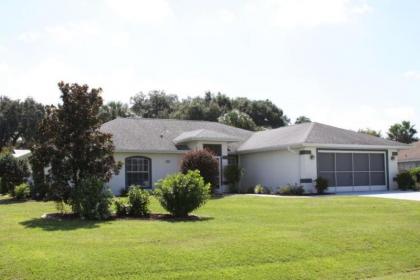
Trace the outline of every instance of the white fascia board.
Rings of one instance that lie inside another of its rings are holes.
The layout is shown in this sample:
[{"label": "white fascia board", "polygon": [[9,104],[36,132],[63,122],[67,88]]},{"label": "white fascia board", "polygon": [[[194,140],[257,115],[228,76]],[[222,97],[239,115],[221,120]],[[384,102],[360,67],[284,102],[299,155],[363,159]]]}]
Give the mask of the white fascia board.
[{"label": "white fascia board", "polygon": [[113,151],[115,152],[114,153],[147,153],[166,154],[183,154],[191,150],[182,150],[178,151],[170,150],[137,150],[121,149],[117,149]]},{"label": "white fascia board", "polygon": [[398,146],[378,145],[361,145],[341,144],[321,144],[305,143],[304,146],[309,147],[323,148],[346,149],[368,149],[366,150],[373,149],[387,149],[385,150],[392,149],[399,150],[404,149],[408,149],[411,147],[409,146]]}]

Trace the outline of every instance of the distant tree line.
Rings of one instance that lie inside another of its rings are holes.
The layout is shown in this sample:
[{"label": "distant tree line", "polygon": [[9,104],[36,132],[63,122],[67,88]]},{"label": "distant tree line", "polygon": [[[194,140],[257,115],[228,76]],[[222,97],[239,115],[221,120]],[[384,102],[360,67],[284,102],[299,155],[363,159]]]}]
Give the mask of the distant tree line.
[{"label": "distant tree line", "polygon": [[[130,105],[117,101],[111,101],[101,106],[97,112],[100,122],[104,123],[118,117],[128,117],[135,116],[143,118],[162,118],[188,120],[201,120],[218,122],[245,129],[254,131],[281,127],[291,124],[290,120],[279,107],[269,100],[253,100],[243,97],[230,98],[226,94],[206,92],[204,96],[190,97],[181,100],[177,95],[167,93],[163,91],[154,90],[146,94],[141,92],[130,98]],[[24,100],[14,100],[4,96],[0,96],[0,150],[6,147],[31,148],[38,135],[39,124],[49,108],[29,97]],[[405,143],[417,142],[415,126],[408,121],[403,122],[392,125],[387,133],[387,138],[393,140]],[[367,128],[358,131],[364,133],[378,137],[382,137],[381,132]],[[307,116],[299,116],[294,123],[299,124],[311,121]]]}]

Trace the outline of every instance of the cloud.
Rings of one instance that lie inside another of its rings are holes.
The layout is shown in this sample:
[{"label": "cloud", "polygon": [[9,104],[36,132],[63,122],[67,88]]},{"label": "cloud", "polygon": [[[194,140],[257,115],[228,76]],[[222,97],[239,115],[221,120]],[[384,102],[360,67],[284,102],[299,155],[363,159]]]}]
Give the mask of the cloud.
[{"label": "cloud", "polygon": [[218,12],[218,17],[221,22],[226,24],[230,24],[230,23],[234,22],[234,21],[236,17],[234,13],[233,12],[226,9],[223,9]]},{"label": "cloud", "polygon": [[108,7],[112,13],[127,21],[137,23],[152,24],[156,24],[161,23],[173,14],[170,6],[168,2],[164,0],[107,0],[106,3]]},{"label": "cloud", "polygon": [[407,78],[405,79],[416,80],[420,80],[420,71],[408,71],[404,73],[403,72],[403,77]]},{"label": "cloud", "polygon": [[37,41],[41,36],[42,35],[38,32],[32,31],[28,32],[24,32],[18,35],[18,40],[22,41],[26,43],[31,43]]},{"label": "cloud", "polygon": [[256,16],[263,20],[268,20],[274,26],[282,28],[300,28],[298,27],[310,28],[317,27],[322,25],[337,24],[348,22],[356,15],[366,14],[373,9],[364,1],[340,0],[266,0],[257,2],[249,2],[245,9],[251,16]]}]

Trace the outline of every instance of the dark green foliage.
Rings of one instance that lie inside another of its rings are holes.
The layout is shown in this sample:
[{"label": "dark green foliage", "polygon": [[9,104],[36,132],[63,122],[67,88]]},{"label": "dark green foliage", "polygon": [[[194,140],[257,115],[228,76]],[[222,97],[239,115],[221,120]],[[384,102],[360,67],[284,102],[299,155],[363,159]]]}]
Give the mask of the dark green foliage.
[{"label": "dark green foliage", "polygon": [[219,171],[219,164],[212,153],[209,151],[204,149],[202,150],[195,150],[187,152],[183,157],[181,164],[181,172],[185,174],[189,171],[194,170],[199,170],[201,175],[206,183],[210,183],[213,190],[218,184],[217,178]]},{"label": "dark green foliage", "polygon": [[44,107],[42,104],[35,102],[32,98],[28,98],[23,101],[9,99],[8,97],[0,96],[0,150],[7,146],[17,146],[23,148],[29,148],[31,147],[38,132],[38,125],[44,114]]},{"label": "dark green foliage", "polygon": [[396,181],[398,185],[399,189],[404,190],[413,189],[415,185],[415,180],[413,179],[413,175],[408,171],[402,171],[404,172],[400,172],[396,177]]},{"label": "dark green foliage", "polygon": [[[216,121],[225,114],[235,109],[248,115],[256,127],[261,127],[274,128],[287,125],[289,120],[278,107],[268,100],[250,100],[246,98],[231,98],[221,93],[214,94],[210,92],[206,92],[204,97],[187,98],[179,101],[177,95],[169,95],[162,91],[152,91],[147,95],[140,93],[131,98],[131,110],[139,116],[146,118],[169,118],[191,120],[197,120]],[[243,127],[243,122],[235,122],[231,121],[230,125]],[[251,130],[255,130],[247,120],[246,124]]]},{"label": "dark green foliage", "polygon": [[30,197],[30,188],[28,184],[27,183],[23,183],[16,186],[15,186],[13,194],[13,197],[18,200],[22,200],[26,199]]},{"label": "dark green foliage", "polygon": [[120,102],[111,101],[106,104],[101,106],[98,116],[101,121],[101,123],[104,123],[120,117],[124,118],[129,117],[133,115],[130,111],[130,110],[127,104],[122,104],[124,103]]},{"label": "dark green foliage", "polygon": [[220,117],[218,118],[218,122],[228,125],[244,129],[253,131],[257,130],[257,126],[249,115],[240,111],[236,109],[226,113]]},{"label": "dark green foliage", "polygon": [[144,118],[168,118],[174,111],[178,103],[178,97],[175,95],[168,95],[163,91],[159,91],[155,90],[149,92],[148,96],[147,96],[141,92],[130,99],[132,104],[131,109],[135,114]]},{"label": "dark green foliage", "polygon": [[73,213],[77,214],[82,218],[96,220],[100,220],[107,219],[111,216],[110,207],[112,203],[113,195],[109,188],[104,185],[104,182],[99,179],[93,177],[89,177],[80,181],[78,185],[74,186],[71,191],[71,199],[70,204],[72,208]]},{"label": "dark green foliage", "polygon": [[237,193],[239,190],[237,185],[241,178],[243,174],[243,169],[238,167],[236,164],[232,164],[224,167],[224,177],[227,181],[229,185],[229,189],[230,193]]},{"label": "dark green foliage", "polygon": [[69,202],[73,199],[71,190],[72,186],[80,186],[83,179],[92,177],[104,182],[108,181],[114,173],[118,173],[121,163],[116,163],[113,156],[114,148],[111,135],[99,131],[101,122],[97,115],[102,104],[101,89],[89,89],[88,85],[66,84],[61,81],[58,85],[62,93],[61,98],[63,102],[57,106],[50,106],[46,108],[46,114],[40,125],[40,132],[37,143],[33,148],[33,162],[37,162],[37,181],[35,185],[43,184],[45,177],[42,173],[43,167],[50,166],[49,173],[46,177],[52,199],[59,201]]},{"label": "dark green foliage", "polygon": [[14,187],[26,181],[30,174],[28,166],[26,160],[17,159],[10,153],[0,153],[0,177],[2,178],[1,183],[1,193],[6,194],[4,193],[9,193],[13,194],[14,190]]},{"label": "dark green foliage", "polygon": [[114,201],[116,211],[116,215],[120,217],[122,217],[128,215],[129,211],[129,208],[127,204],[122,201],[117,199],[117,200]]},{"label": "dark green foliage", "polygon": [[297,119],[296,117],[295,124],[307,123],[311,122],[311,119],[305,116],[299,116]]},{"label": "dark green foliage", "polygon": [[381,131],[378,131],[368,128],[364,129],[359,129],[358,132],[377,137],[381,137]]},{"label": "dark green foliage", "polygon": [[280,187],[278,193],[282,195],[303,195],[305,191],[303,187],[304,186],[294,185],[285,185],[287,186]]},{"label": "dark green foliage", "polygon": [[409,144],[418,140],[418,138],[414,136],[416,135],[417,131],[414,127],[416,126],[412,124],[408,121],[402,121],[400,125],[399,123],[392,125],[389,129],[388,134],[388,138],[391,140]]},{"label": "dark green foliage", "polygon": [[128,193],[129,215],[133,216],[144,217],[149,215],[150,213],[149,207],[150,201],[149,196],[150,198],[150,196],[149,192],[143,189],[139,186],[131,186],[129,189]]},{"label": "dark green foliage", "polygon": [[185,174],[180,173],[167,176],[166,178],[156,183],[157,188],[155,194],[163,208],[176,217],[186,217],[191,212],[203,205],[210,197],[210,184],[206,184],[201,176],[199,171],[190,171]]},{"label": "dark green foliage", "polygon": [[327,187],[328,189],[329,184],[328,180],[322,177],[318,177],[315,181],[315,187],[316,189],[318,194],[323,194],[326,189],[327,191]]}]

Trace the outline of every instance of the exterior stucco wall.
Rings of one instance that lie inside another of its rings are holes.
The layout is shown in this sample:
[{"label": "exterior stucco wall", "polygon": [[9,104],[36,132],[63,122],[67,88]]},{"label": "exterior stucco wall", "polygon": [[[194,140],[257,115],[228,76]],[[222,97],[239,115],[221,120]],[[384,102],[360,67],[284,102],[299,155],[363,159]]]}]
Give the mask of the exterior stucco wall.
[{"label": "exterior stucco wall", "polygon": [[108,184],[115,195],[119,195],[121,189],[125,187],[125,158],[133,156],[142,156],[147,157],[151,159],[152,181],[152,186],[159,180],[163,178],[167,175],[174,173],[179,172],[181,159],[182,159],[182,154],[162,154],[152,153],[154,154],[146,153],[115,153],[114,156],[117,161],[121,161],[123,164],[121,169],[118,175],[113,176]]},{"label": "exterior stucco wall", "polygon": [[244,174],[241,180],[240,185],[241,190],[245,190],[258,184],[260,184],[273,190],[275,190],[279,187],[289,184],[300,183],[300,176],[299,172],[300,168],[299,155],[299,151],[293,151],[283,150],[281,151],[275,151],[261,152],[246,154],[241,154],[239,157],[239,164],[244,170]]},{"label": "exterior stucco wall", "polygon": [[399,172],[398,168],[398,164],[397,155],[393,156],[393,152],[394,154],[398,152],[398,150],[389,149],[388,152],[388,176],[389,188],[390,190],[394,190],[398,189],[398,185],[394,179],[397,175]]}]

